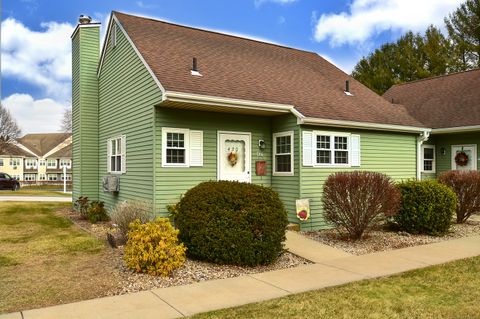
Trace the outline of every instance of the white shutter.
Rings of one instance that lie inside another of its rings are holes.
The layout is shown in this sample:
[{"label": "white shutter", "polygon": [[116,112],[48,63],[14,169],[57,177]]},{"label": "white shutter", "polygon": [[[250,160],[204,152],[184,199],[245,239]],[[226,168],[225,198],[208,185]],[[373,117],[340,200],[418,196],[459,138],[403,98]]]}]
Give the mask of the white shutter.
[{"label": "white shutter", "polygon": [[126,137],[127,136],[123,135],[121,137],[121,158],[122,156],[121,165],[121,171],[122,173],[126,173],[126,160],[127,162],[126,153]]},{"label": "white shutter", "polygon": [[360,139],[360,135],[353,135],[352,133],[350,140],[351,163],[352,168],[353,167],[360,167],[361,163]]},{"label": "white shutter", "polygon": [[107,172],[110,173],[111,171],[111,157],[112,151],[111,144],[111,140],[107,140]]},{"label": "white shutter", "polygon": [[190,166],[203,166],[203,131],[197,131],[191,130],[190,133],[190,139],[189,143],[190,147],[190,153],[189,158],[190,162]]},{"label": "white shutter", "polygon": [[303,158],[303,166],[313,166],[313,157],[314,153],[313,146],[313,132],[309,131],[304,131],[302,132]]}]

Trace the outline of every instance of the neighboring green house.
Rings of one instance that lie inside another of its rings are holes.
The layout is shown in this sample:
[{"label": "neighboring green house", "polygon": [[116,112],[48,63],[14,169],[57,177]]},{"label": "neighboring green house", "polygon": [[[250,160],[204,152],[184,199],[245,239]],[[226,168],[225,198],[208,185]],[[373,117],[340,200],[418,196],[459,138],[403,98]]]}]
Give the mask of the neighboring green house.
[{"label": "neighboring green house", "polygon": [[[156,213],[167,214],[167,205],[177,202],[188,189],[205,180],[235,180],[269,186],[279,193],[289,213],[289,221],[301,224],[302,229],[312,229],[325,226],[321,205],[323,183],[329,174],[339,171],[368,170],[386,173],[396,180],[420,177],[420,147],[431,130],[412,116],[403,106],[390,103],[355,80],[315,53],[121,13],[112,12],[101,54],[99,39],[101,26],[84,16],[72,36],[73,82],[73,117],[74,197],[84,196],[104,201],[108,208],[122,200],[139,199],[152,202]],[[295,213],[297,199],[310,199],[311,219],[300,222]],[[120,189],[116,192],[104,191],[105,184],[115,185],[115,179],[107,176],[118,176]]]},{"label": "neighboring green house", "polygon": [[480,170],[480,158],[478,152],[478,147],[480,143],[480,69],[473,70],[420,80],[393,86],[383,95],[388,101],[401,104],[406,107],[411,116],[419,120],[426,126],[432,128],[429,139],[423,143],[421,164],[422,172],[422,178],[434,178],[443,172],[450,170]]}]

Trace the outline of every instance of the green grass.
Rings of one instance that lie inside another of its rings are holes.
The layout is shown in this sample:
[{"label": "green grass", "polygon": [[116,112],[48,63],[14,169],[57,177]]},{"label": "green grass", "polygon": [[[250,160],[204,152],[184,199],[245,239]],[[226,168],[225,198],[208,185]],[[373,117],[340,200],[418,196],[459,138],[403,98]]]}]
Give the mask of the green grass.
[{"label": "green grass", "polygon": [[471,319],[480,318],[480,257],[477,257],[414,271],[392,277],[374,280],[369,280],[321,290],[298,294],[269,301],[196,315],[192,318],[299,318],[428,318],[434,319],[447,318]]},{"label": "green grass", "polygon": [[69,197],[73,196],[69,193],[64,193],[61,191],[52,190],[32,189],[23,188],[19,190],[14,192],[10,190],[0,190],[0,196],[49,196]]},{"label": "green grass", "polygon": [[60,209],[70,207],[71,203],[0,202],[0,313],[23,310],[61,303],[77,301],[96,297],[112,287],[113,283],[110,277],[109,268],[105,266],[106,247],[103,242],[84,232],[69,221],[56,213]]}]

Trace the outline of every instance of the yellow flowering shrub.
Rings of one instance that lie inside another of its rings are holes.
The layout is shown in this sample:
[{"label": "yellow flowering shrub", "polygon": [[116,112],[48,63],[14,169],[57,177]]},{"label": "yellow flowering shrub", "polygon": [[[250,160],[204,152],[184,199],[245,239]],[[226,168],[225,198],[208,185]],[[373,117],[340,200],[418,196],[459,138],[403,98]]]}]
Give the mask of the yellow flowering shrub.
[{"label": "yellow flowering shrub", "polygon": [[124,258],[127,266],[135,271],[154,275],[167,276],[174,270],[184,264],[186,247],[178,241],[178,231],[172,226],[167,218],[158,218],[153,221],[143,224],[137,219],[129,225],[128,239],[125,247]]}]

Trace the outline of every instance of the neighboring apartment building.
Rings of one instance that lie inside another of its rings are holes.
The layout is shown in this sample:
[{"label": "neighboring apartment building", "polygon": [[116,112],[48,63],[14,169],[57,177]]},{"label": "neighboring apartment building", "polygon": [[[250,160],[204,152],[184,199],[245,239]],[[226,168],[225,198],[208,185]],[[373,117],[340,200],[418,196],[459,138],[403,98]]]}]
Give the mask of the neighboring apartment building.
[{"label": "neighboring apartment building", "polygon": [[[27,182],[63,181],[65,178],[68,182],[72,180],[72,137],[70,133],[46,133],[44,134],[28,134],[16,141],[18,143],[10,145],[7,151],[0,155],[0,171],[6,173],[19,180]],[[67,167],[67,173],[64,177],[63,170],[63,166]]]}]

